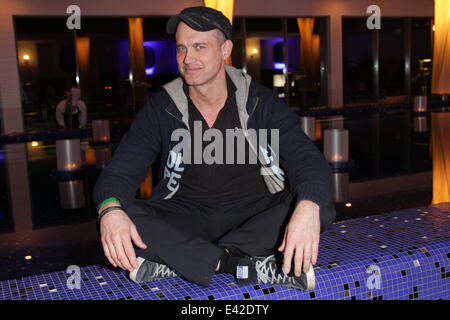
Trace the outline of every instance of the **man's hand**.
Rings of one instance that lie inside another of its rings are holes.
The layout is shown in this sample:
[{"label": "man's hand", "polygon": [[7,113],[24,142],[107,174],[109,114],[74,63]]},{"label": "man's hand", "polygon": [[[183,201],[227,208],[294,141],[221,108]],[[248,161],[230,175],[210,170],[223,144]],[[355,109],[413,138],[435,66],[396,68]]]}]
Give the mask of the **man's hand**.
[{"label": "man's hand", "polygon": [[295,268],[294,272],[296,276],[300,276],[303,267],[303,272],[308,272],[310,265],[310,261],[314,265],[317,261],[318,251],[320,236],[320,224],[319,207],[316,203],[306,200],[301,200],[297,206],[286,228],[284,238],[282,243],[278,250],[280,251],[284,251],[284,256],[283,271],[287,274],[290,272],[292,259],[295,251],[295,256],[294,260]]},{"label": "man's hand", "polygon": [[119,209],[109,212],[101,219],[100,224],[101,241],[103,246],[104,252],[110,263],[115,267],[119,266],[120,268],[128,270],[130,272],[137,268],[137,261],[134,249],[131,240],[139,247],[143,249],[147,247],[142,240],[137,231],[136,227],[125,212]]}]

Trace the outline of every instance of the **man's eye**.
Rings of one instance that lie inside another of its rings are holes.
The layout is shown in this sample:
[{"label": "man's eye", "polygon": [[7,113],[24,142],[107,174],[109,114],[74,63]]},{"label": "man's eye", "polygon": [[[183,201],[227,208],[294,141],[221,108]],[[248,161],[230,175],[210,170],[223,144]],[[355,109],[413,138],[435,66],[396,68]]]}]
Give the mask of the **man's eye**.
[{"label": "man's eye", "polygon": [[186,48],[184,47],[178,47],[177,50],[178,52],[182,52],[185,51]]},{"label": "man's eye", "polygon": [[197,49],[203,49],[206,47],[203,45],[197,45]]}]

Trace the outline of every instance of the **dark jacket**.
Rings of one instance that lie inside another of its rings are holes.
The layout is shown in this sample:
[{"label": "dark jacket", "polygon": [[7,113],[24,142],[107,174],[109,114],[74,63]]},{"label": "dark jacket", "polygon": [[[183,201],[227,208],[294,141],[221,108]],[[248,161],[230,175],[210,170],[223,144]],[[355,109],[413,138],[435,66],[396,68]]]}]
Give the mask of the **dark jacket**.
[{"label": "dark jacket", "polygon": [[[111,197],[118,198],[126,210],[134,199],[137,189],[146,176],[150,165],[160,157],[160,169],[156,179],[157,183],[152,193],[152,199],[169,199],[177,192],[184,168],[179,153],[173,151],[174,147],[171,137],[174,130],[189,127],[188,114],[188,100],[182,88],[182,79],[178,78],[164,86],[164,90],[154,95],[138,114],[134,120],[129,131],[124,135],[108,166],[103,170],[95,186],[93,194],[94,201],[97,206],[104,200]],[[251,80],[249,75],[235,68],[226,65],[226,71],[236,87],[236,100],[241,125],[245,135],[250,130],[267,129],[270,137],[271,130],[278,129],[279,137],[279,147],[272,151],[270,156],[264,156],[264,152],[258,152],[258,158],[265,183],[271,193],[280,192],[289,186],[297,201],[308,200],[315,202],[322,208],[331,201],[331,169],[323,155],[303,132],[298,116],[270,90]],[[260,149],[248,139],[250,146],[254,151]]]}]

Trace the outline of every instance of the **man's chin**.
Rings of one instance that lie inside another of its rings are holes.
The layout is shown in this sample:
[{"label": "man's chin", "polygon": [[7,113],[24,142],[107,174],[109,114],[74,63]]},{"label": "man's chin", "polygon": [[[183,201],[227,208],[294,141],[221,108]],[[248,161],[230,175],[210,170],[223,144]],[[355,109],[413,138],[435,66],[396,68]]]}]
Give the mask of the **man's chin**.
[{"label": "man's chin", "polygon": [[202,85],[202,83],[193,79],[191,79],[187,77],[183,77],[185,83],[189,86],[197,86]]},{"label": "man's chin", "polygon": [[207,78],[203,76],[194,76],[183,74],[181,75],[184,80],[185,83],[189,86],[201,86],[211,82],[214,78],[214,77]]}]

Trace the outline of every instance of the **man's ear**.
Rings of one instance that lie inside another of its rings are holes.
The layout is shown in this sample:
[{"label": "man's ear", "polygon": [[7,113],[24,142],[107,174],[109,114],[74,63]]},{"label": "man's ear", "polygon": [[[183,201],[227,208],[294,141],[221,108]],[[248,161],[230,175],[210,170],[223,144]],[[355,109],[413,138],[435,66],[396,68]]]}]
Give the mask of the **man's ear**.
[{"label": "man's ear", "polygon": [[228,59],[231,55],[232,50],[233,46],[233,42],[231,40],[227,40],[222,44],[222,48],[223,58],[224,60]]}]

